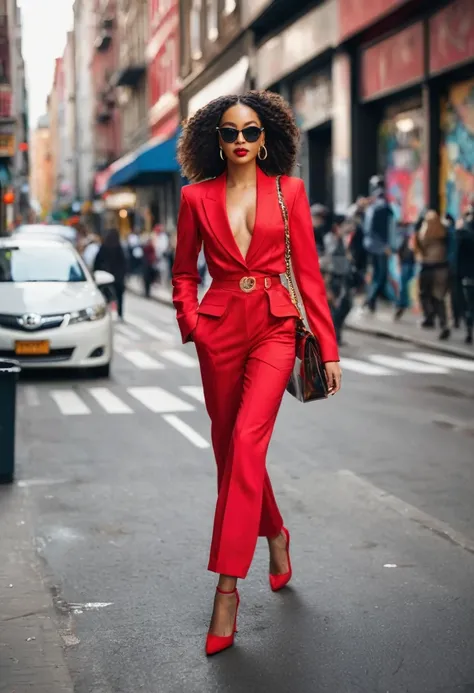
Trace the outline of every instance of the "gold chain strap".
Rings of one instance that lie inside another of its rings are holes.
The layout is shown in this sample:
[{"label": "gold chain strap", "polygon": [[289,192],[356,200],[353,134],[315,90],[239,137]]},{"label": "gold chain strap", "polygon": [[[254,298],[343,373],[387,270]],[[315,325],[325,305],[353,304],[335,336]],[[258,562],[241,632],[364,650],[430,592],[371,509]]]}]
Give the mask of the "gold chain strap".
[{"label": "gold chain strap", "polygon": [[287,281],[291,299],[299,314],[300,319],[303,320],[302,312],[300,306],[297,294],[292,280],[291,261],[291,254],[290,231],[287,207],[282,193],[281,184],[281,176],[277,176],[276,180],[278,199],[284,223],[285,235],[285,261],[286,269],[285,274]]}]

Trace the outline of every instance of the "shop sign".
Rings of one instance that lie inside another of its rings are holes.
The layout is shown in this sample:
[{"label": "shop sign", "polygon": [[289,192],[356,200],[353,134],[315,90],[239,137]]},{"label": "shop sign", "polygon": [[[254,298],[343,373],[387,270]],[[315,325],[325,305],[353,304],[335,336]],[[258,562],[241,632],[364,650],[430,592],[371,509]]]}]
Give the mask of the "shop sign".
[{"label": "shop sign", "polygon": [[474,13],[473,0],[457,0],[430,18],[429,26],[430,43],[429,56],[429,67],[431,73],[437,73],[460,63],[473,60],[474,56]]},{"label": "shop sign", "polygon": [[116,210],[127,208],[134,208],[136,204],[136,193],[129,191],[123,191],[121,192],[113,193],[106,196],[104,201],[107,209]]},{"label": "shop sign", "polygon": [[15,155],[16,147],[15,136],[12,134],[4,134],[0,133],[0,157],[12,157]]},{"label": "shop sign", "polygon": [[292,101],[297,123],[300,129],[306,131],[323,123],[332,119],[332,85],[329,76],[325,74],[315,74],[297,82],[294,87]]},{"label": "shop sign", "polygon": [[329,1],[309,12],[282,32],[262,45],[257,52],[257,80],[258,88],[266,88],[330,48],[335,47],[337,43],[337,0],[327,0]]},{"label": "shop sign", "polygon": [[369,99],[402,86],[421,80],[424,75],[424,55],[423,26],[421,22],[411,26],[395,35],[368,48],[363,51],[361,65],[362,99]]},{"label": "shop sign", "polygon": [[365,28],[407,2],[407,0],[338,0],[339,10],[339,14],[340,40],[343,40]]},{"label": "shop sign", "polygon": [[246,83],[249,66],[249,60],[248,56],[243,56],[235,64],[235,65],[220,75],[189,100],[187,117],[190,117],[198,110],[212,100],[224,95],[233,94],[242,94],[246,89]]}]

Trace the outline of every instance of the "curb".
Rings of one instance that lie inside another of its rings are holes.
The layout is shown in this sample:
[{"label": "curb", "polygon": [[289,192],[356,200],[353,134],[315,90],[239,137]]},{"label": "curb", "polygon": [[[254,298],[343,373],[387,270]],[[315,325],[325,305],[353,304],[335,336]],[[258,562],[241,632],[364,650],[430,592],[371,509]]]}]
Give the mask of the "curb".
[{"label": "curb", "polygon": [[474,353],[462,347],[458,347],[447,343],[437,343],[410,335],[404,334],[395,334],[389,330],[379,326],[370,327],[359,325],[352,323],[347,323],[344,329],[380,338],[385,338],[404,343],[409,343],[434,351],[471,360],[474,360]]},{"label": "curb", "polygon": [[[406,334],[396,334],[387,329],[377,325],[373,327],[358,325],[350,322],[345,324],[345,329],[380,338],[385,338],[404,343],[410,343],[423,348],[442,353],[471,360],[474,360],[474,354],[472,351],[446,343],[435,343],[429,340]],[[151,295],[150,299],[163,305],[173,306],[171,299],[163,297]],[[134,288],[127,286],[127,290],[137,296],[141,296],[140,292]]]}]

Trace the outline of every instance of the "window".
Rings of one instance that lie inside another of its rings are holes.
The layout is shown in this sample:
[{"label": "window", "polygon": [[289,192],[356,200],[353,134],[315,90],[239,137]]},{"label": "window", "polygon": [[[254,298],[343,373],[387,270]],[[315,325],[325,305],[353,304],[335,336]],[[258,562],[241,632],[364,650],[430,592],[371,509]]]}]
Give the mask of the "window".
[{"label": "window", "polygon": [[207,0],[207,36],[209,41],[216,41],[218,37],[218,0]]},{"label": "window", "polygon": [[198,60],[202,57],[201,44],[201,20],[202,0],[192,0],[192,3],[190,15],[190,34],[191,56],[192,60]]},{"label": "window", "polygon": [[73,252],[68,247],[54,247],[54,253],[51,247],[38,247],[24,248],[13,247],[0,249],[0,282],[85,282],[86,278],[83,270]]},{"label": "window", "polygon": [[225,0],[224,7],[224,15],[228,15],[232,14],[235,10],[237,5],[236,0]]}]

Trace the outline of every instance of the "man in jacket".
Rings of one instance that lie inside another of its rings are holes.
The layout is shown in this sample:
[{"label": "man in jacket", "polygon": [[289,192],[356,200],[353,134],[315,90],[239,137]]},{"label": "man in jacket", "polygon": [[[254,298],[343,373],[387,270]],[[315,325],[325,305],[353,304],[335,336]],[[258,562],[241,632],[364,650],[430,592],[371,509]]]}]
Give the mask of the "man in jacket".
[{"label": "man in jacket", "polygon": [[365,305],[374,313],[378,296],[383,296],[388,277],[388,263],[395,232],[395,216],[386,197],[383,179],[377,176],[373,176],[370,181],[372,202],[367,208],[364,221],[364,245],[370,256],[372,268],[372,280],[368,290]]}]

